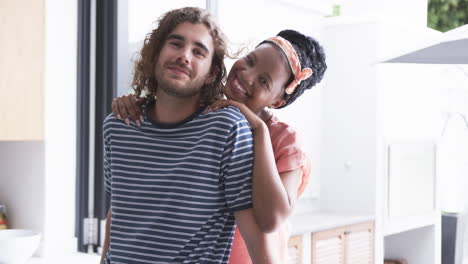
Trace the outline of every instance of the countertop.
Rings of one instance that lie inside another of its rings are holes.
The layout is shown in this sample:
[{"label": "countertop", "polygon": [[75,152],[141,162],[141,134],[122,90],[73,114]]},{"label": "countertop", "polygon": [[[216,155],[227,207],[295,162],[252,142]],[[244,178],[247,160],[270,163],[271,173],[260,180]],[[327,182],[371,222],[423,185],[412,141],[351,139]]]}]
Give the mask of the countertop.
[{"label": "countertop", "polygon": [[[356,224],[369,221],[373,221],[374,217],[371,215],[351,213],[339,213],[318,211],[316,212],[311,212],[304,214],[294,215],[290,218],[291,230],[291,235],[297,235],[320,231],[348,225]],[[74,253],[74,254],[58,256],[51,258],[32,257],[26,264],[60,264],[64,263],[71,264],[97,264],[100,260],[100,256],[96,254]]]},{"label": "countertop", "polygon": [[293,215],[290,220],[291,228],[291,235],[297,235],[314,232],[321,231],[338,227],[343,226],[361,223],[370,221],[374,221],[374,216],[370,215],[354,213],[339,213],[320,211],[316,211],[318,212],[314,212],[301,215]]},{"label": "countertop", "polygon": [[101,257],[97,254],[76,253],[72,253],[74,254],[66,255],[56,256],[52,258],[34,257],[33,257],[25,264],[61,264],[65,263],[70,264],[99,264],[100,262]]}]

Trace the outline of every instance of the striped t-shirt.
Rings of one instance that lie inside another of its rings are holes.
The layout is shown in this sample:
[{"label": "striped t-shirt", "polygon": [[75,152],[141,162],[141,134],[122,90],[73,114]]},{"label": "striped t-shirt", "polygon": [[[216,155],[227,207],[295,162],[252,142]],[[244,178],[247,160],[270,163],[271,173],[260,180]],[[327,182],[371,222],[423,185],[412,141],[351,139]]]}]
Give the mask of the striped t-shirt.
[{"label": "striped t-shirt", "polygon": [[252,207],[251,191],[253,152],[253,139],[249,125],[244,116],[233,106],[206,114],[197,114],[182,122],[172,126],[165,126],[151,122],[146,116],[141,127],[127,125],[122,121],[115,118],[112,114],[107,117],[103,124],[105,185],[106,193],[110,196],[112,215],[111,219],[110,244],[105,263],[228,263],[235,223],[233,212]]}]

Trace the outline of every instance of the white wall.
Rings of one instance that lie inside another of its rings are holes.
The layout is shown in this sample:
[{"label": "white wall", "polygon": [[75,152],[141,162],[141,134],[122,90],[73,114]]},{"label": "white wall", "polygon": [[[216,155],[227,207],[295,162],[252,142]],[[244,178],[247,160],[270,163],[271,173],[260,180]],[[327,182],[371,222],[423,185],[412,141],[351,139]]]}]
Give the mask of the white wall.
[{"label": "white wall", "polygon": [[323,146],[321,150],[322,164],[320,205],[322,209],[327,210],[346,212],[357,212],[369,214],[374,214],[376,210],[376,173],[380,154],[376,145],[380,138],[377,132],[379,125],[377,110],[378,86],[376,68],[372,66],[379,48],[379,44],[377,35],[379,24],[374,22],[355,22],[341,19],[338,24],[333,23],[324,27],[325,44],[329,49],[327,56],[329,67],[326,74],[326,83],[324,88],[323,107],[322,137]]},{"label": "white wall", "polygon": [[46,10],[45,30],[46,34],[45,67],[45,186],[45,225],[44,229],[45,255],[57,255],[70,253],[76,251],[76,244],[74,240],[76,160],[76,104],[77,82],[76,76],[77,68],[77,9],[78,5],[76,0],[65,1],[61,0],[46,0],[45,10]]},{"label": "white wall", "polygon": [[40,141],[33,141],[21,142],[18,141],[14,142],[0,142],[0,204],[7,205],[8,228],[30,229],[35,231],[42,232],[45,218],[44,209],[45,211],[44,196],[44,142]]},{"label": "white wall", "polygon": [[443,131],[441,129],[440,136],[438,154],[439,161],[438,166],[438,172],[440,176],[441,204],[441,210],[448,212],[460,212],[464,210],[468,210],[468,194],[466,191],[468,187],[468,125],[467,120],[464,120],[460,114],[464,114],[466,119],[468,116],[468,66],[450,65],[442,66],[444,75],[450,81],[441,83],[441,87],[445,92],[441,98],[444,113],[443,117],[444,121]]},{"label": "white wall", "polygon": [[427,24],[427,8],[428,0],[347,0],[337,0],[341,5],[341,14],[347,16],[356,16],[354,17],[371,16],[384,18],[390,22],[395,22],[410,25],[408,26],[425,27]]},{"label": "white wall", "polygon": [[468,184],[468,128],[465,123],[459,115],[454,115],[448,120],[444,135],[440,140],[439,144],[438,155],[439,160],[438,172],[441,176],[440,181],[441,197],[441,209],[446,212],[461,212],[468,209],[468,193],[467,195]]}]

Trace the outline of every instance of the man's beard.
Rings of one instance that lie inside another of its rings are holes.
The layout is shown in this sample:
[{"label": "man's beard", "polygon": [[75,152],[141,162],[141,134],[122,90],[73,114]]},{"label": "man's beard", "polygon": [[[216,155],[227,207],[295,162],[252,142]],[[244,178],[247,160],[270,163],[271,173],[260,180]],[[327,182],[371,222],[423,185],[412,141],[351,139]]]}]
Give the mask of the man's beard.
[{"label": "man's beard", "polygon": [[184,85],[175,85],[170,81],[166,81],[163,77],[165,71],[157,69],[155,75],[158,84],[157,88],[162,90],[167,94],[176,97],[191,97],[199,94],[204,84],[202,80],[196,81],[191,81],[191,79]]},{"label": "man's beard", "polygon": [[176,87],[170,83],[166,83],[163,79],[159,79],[158,82],[158,89],[164,90],[163,91],[167,94],[176,97],[191,97],[197,95],[201,89],[201,87],[191,87],[187,85],[187,86],[180,87],[182,86]]}]

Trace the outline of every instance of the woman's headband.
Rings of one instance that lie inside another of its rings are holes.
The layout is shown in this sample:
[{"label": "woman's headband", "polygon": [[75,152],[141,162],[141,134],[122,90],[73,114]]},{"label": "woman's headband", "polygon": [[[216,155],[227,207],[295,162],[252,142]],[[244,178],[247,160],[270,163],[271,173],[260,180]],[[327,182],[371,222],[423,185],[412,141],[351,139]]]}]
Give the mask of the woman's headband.
[{"label": "woman's headband", "polygon": [[301,64],[298,56],[296,52],[291,43],[287,40],[279,36],[277,36],[270,38],[266,39],[265,41],[273,44],[280,48],[284,53],[288,59],[288,63],[292,72],[294,76],[294,80],[286,87],[285,92],[289,95],[293,93],[298,85],[304,80],[310,77],[313,73],[312,69],[308,68],[301,69]]}]

